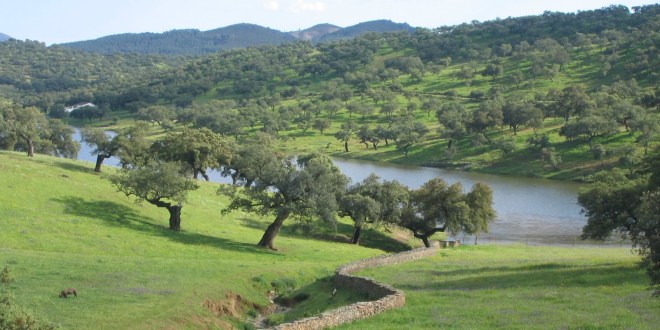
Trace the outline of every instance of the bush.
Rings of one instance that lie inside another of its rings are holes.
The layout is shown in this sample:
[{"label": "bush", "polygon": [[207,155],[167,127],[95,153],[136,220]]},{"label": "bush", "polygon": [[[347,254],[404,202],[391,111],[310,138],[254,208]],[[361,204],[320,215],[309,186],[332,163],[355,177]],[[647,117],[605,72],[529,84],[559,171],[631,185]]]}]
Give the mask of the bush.
[{"label": "bush", "polygon": [[268,316],[267,320],[267,324],[270,326],[274,326],[280,324],[284,322],[284,317],[285,317],[284,313],[276,313]]},{"label": "bush", "polygon": [[9,266],[5,266],[2,272],[0,272],[0,283],[7,284],[15,281],[15,279]]},{"label": "bush", "polygon": [[283,293],[294,289],[296,285],[296,281],[294,279],[288,278],[282,278],[275,281],[271,282],[271,285],[278,294],[282,294]]},{"label": "bush", "polygon": [[5,291],[0,293],[0,329],[7,330],[49,330],[58,329],[58,326],[34,315],[31,311],[13,303],[14,298],[11,293]]}]

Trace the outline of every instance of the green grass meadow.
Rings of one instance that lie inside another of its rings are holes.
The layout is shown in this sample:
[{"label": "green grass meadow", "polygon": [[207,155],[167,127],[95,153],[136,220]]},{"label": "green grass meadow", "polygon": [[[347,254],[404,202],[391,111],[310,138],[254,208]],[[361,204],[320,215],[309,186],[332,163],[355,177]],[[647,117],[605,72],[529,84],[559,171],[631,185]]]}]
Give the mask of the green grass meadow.
[{"label": "green grass meadow", "polygon": [[[20,153],[0,152],[0,225],[0,266],[8,265],[17,281],[9,284],[17,302],[65,328],[80,329],[127,329],[223,327],[230,323],[238,324],[233,318],[218,317],[203,306],[206,299],[221,303],[230,292],[240,295],[246,301],[247,311],[255,304],[265,307],[268,303],[266,292],[272,289],[271,282],[288,281],[297,287],[331,275],[341,263],[379,254],[381,250],[338,243],[350,234],[349,227],[345,235],[332,229],[317,234],[327,239],[309,239],[287,226],[275,242],[280,251],[274,252],[257,248],[256,243],[271,220],[237,212],[224,216],[220,212],[228,201],[215,193],[218,185],[202,183],[200,189],[192,193],[183,208],[181,233],[167,230],[167,211],[145,203],[140,205],[113,188],[110,183],[92,172],[93,164],[36,155],[33,160]],[[69,287],[78,288],[79,298],[58,299],[58,291]],[[382,238],[401,249],[405,246],[388,238]]]},{"label": "green grass meadow", "polygon": [[[333,287],[330,277],[338,266],[347,262],[409,248],[408,242],[385,230],[365,232],[362,247],[346,243],[352,231],[349,222],[323,226],[306,234],[294,221],[287,222],[276,241],[278,252],[257,248],[256,243],[272,219],[239,212],[222,215],[220,211],[229,201],[216,193],[218,184],[202,182],[200,189],[191,193],[182,213],[182,231],[177,233],[167,230],[167,211],[148,204],[138,204],[115,190],[107,180],[91,171],[94,164],[39,155],[30,158],[21,153],[0,151],[0,269],[8,265],[17,281],[4,285],[15,296],[16,302],[66,329],[241,329],[247,326],[246,319],[269,304],[267,292],[273,289],[292,297],[303,291],[311,297],[285,315],[273,315],[272,319],[279,322],[315,314],[363,298],[358,294],[340,292],[336,299],[329,299]],[[524,328],[620,328],[651,329],[660,324],[660,301],[650,296],[647,277],[636,265],[639,259],[626,248],[568,248],[515,246],[469,246],[439,252],[436,257],[416,262],[370,270],[365,274],[405,290],[408,302],[406,307],[342,327],[347,329]],[[58,298],[59,291],[71,287],[78,289],[78,298]]]},{"label": "green grass meadow", "polygon": [[647,288],[648,278],[636,265],[637,259],[628,248],[594,247],[539,247],[520,245],[502,246],[491,245],[487,246],[463,246],[457,249],[443,250],[435,257],[414,262],[362,271],[360,274],[397,287],[406,292],[406,307],[338,328],[340,329],[481,329],[656,329],[660,321],[660,300],[652,297]]}]

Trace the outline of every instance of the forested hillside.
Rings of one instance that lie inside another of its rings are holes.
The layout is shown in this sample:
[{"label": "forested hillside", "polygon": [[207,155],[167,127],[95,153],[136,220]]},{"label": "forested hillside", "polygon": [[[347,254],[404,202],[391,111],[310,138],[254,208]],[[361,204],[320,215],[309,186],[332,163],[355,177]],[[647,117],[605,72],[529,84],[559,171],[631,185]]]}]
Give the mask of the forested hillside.
[{"label": "forested hillside", "polygon": [[10,39],[11,37],[5,34],[1,33],[0,34],[0,42],[2,42]]},{"label": "forested hillside", "polygon": [[[280,138],[280,147],[293,152],[320,151],[351,157],[436,166],[455,166],[490,172],[572,179],[609,167],[634,168],[645,153],[653,152],[658,143],[658,87],[660,27],[659,5],[632,8],[616,6],[570,14],[547,12],[542,15],[504,19],[396,33],[374,33],[347,40],[315,44],[302,42],[229,51],[191,58],[126,55],[100,56],[37,43],[16,41],[0,44],[0,92],[25,105],[35,105],[53,114],[64,105],[88,100],[110,111],[128,111],[138,118],[157,123],[170,130],[184,126],[205,127],[238,140],[262,130]],[[70,114],[83,119],[85,114]]]}]

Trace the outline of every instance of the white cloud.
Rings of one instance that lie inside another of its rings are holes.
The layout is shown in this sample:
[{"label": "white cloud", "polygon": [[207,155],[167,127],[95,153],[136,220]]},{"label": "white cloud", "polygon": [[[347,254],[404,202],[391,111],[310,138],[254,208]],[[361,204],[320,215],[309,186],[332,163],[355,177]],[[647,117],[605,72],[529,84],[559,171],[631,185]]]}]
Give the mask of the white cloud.
[{"label": "white cloud", "polygon": [[264,7],[272,11],[278,11],[280,7],[280,3],[278,1],[270,0],[266,0],[268,1],[264,1]]},{"label": "white cloud", "polygon": [[327,8],[326,4],[324,2],[320,1],[314,1],[310,2],[303,0],[296,0],[295,4],[292,6],[292,10],[297,13],[302,12],[324,12]]}]

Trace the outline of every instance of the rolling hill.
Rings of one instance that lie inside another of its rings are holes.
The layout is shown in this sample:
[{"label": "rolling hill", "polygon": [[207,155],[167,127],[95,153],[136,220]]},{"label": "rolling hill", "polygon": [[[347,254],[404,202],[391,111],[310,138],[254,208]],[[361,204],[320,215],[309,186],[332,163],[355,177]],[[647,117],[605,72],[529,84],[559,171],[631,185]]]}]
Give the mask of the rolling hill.
[{"label": "rolling hill", "polygon": [[326,24],[319,24],[304,30],[299,31],[295,31],[289,32],[291,35],[298,39],[306,41],[310,41],[315,42],[325,35],[333,33],[342,30],[342,28],[334,25],[325,23]]},{"label": "rolling hill", "polygon": [[397,23],[387,20],[375,20],[344,28],[329,24],[319,24],[304,30],[291,32],[283,32],[253,24],[238,24],[207,31],[202,31],[195,29],[185,29],[168,31],[163,33],[132,33],[107,36],[92,40],[60,44],[62,46],[90,52],[105,54],[124,53],[174,55],[193,55],[206,54],[226,50],[269,45],[279,45],[300,40],[315,42],[325,42],[342,39],[350,39],[369,32],[381,32],[414,31],[412,27],[405,23]]},{"label": "rolling hill", "polygon": [[378,33],[395,32],[404,31],[413,32],[415,29],[406,23],[396,23],[389,20],[377,20],[373,21],[365,22],[349,27],[321,36],[318,41],[321,42],[326,42],[343,39],[350,39],[361,35],[365,33],[373,32]]},{"label": "rolling hill", "polygon": [[162,33],[133,33],[108,36],[92,40],[61,44],[61,46],[92,52],[105,54],[122,53],[156,54],[167,55],[193,55],[209,53],[225,50],[255,46],[276,45],[297,40],[292,36],[286,33],[252,24],[238,24],[207,31],[201,31],[193,29],[174,30]]}]

